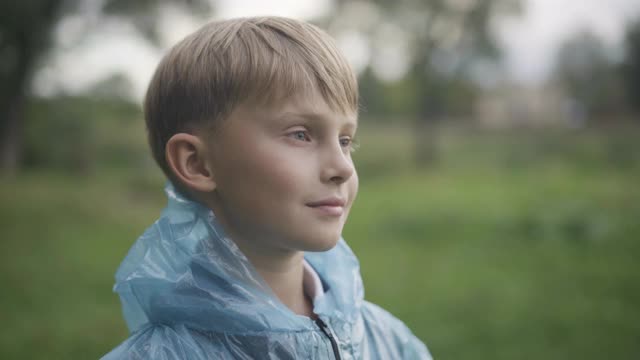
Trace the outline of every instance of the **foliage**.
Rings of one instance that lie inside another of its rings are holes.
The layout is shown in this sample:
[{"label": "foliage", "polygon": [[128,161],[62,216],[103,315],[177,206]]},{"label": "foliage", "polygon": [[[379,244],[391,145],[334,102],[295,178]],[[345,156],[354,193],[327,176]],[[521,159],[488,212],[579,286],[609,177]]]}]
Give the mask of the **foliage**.
[{"label": "foliage", "polygon": [[640,99],[640,18],[629,24],[626,31],[625,38],[625,59],[622,66],[623,78],[625,82],[627,93],[627,100],[631,106],[635,109],[636,113],[640,113],[640,102],[637,100]]},{"label": "foliage", "polygon": [[[116,166],[138,166],[144,164],[147,152],[144,134],[139,134],[143,123],[139,121],[140,111],[138,106],[127,101],[105,97],[78,97],[63,96],[49,99],[32,99],[28,105],[26,116],[27,124],[25,131],[25,167],[54,169],[79,175],[88,173],[94,170],[97,164]],[[140,138],[132,138],[133,133]]]},{"label": "foliage", "polygon": [[0,2],[0,172],[14,172],[22,163],[24,124],[24,107],[30,94],[30,82],[36,68],[46,61],[47,56],[58,44],[54,36],[56,25],[69,18],[81,19],[75,23],[82,25],[82,29],[79,33],[85,36],[98,29],[107,22],[116,18],[122,22],[131,24],[150,41],[157,41],[159,32],[158,15],[161,10],[168,7],[177,8],[202,16],[209,13],[211,3],[207,0],[185,0],[177,2],[168,0],[159,1],[143,0],[134,1],[114,0],[93,1],[89,0],[28,0],[24,1],[8,1]]},{"label": "foliage", "polygon": [[[407,115],[415,122],[414,159],[419,166],[433,165],[439,157],[436,145],[437,130],[435,125],[445,119],[460,116],[470,118],[474,100],[479,91],[476,81],[479,64],[492,64],[501,56],[492,27],[496,19],[519,13],[521,0],[482,0],[478,1],[410,0],[395,1],[381,0],[367,2],[355,0],[336,0],[335,10],[322,21],[330,31],[339,38],[345,34],[358,34],[365,38],[371,59],[369,69],[364,74],[361,86],[363,103],[380,117],[397,109],[393,100],[403,99],[402,115]],[[396,84],[388,85],[382,77],[376,74],[405,62],[406,67],[404,77],[395,80]]]},{"label": "foliage", "polygon": [[575,101],[577,106],[583,107],[587,117],[604,117],[614,115],[624,107],[624,91],[622,87],[622,80],[616,65],[603,41],[591,32],[583,31],[568,39],[561,47],[556,58],[554,81],[565,87],[568,94]]},{"label": "foliage", "polygon": [[[470,105],[458,106],[462,103],[470,103],[475,90],[473,83],[474,66],[480,61],[490,62],[499,58],[500,52],[491,28],[498,18],[518,13],[520,9],[520,0],[444,1],[439,0],[417,1],[412,0],[396,1],[379,0],[370,2],[344,0],[337,1],[336,10],[324,21],[331,32],[339,37],[343,34],[358,33],[366,36],[372,59],[371,64],[380,63],[387,67],[394,66],[392,59],[398,56],[406,57],[408,62],[405,76],[397,81],[402,83],[401,87],[410,90],[416,100],[408,104],[409,111],[423,121],[431,121],[443,116],[450,116],[463,111],[470,113]],[[371,104],[385,104],[384,80],[371,76],[372,72],[364,74],[368,85],[383,88],[379,91],[364,89],[363,99]],[[370,65],[375,76],[378,67]],[[406,46],[397,47],[398,43]],[[370,98],[377,95],[381,97]]]}]

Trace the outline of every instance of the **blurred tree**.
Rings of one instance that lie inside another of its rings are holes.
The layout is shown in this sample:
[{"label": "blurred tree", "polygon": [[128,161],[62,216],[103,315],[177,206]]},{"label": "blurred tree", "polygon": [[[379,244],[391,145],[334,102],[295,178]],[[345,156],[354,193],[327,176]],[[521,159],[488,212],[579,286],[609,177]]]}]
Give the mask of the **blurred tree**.
[{"label": "blurred tree", "polygon": [[130,90],[133,86],[131,81],[127,75],[121,72],[118,72],[111,75],[105,79],[93,85],[86,93],[91,97],[118,101],[126,103],[130,103],[131,101]]},{"label": "blurred tree", "polygon": [[582,31],[568,39],[560,48],[557,54],[552,81],[564,88],[575,107],[579,108],[586,118],[585,120],[610,118],[624,107],[622,79],[614,60],[611,56],[612,52],[607,48],[602,40],[590,31]]},{"label": "blurred tree", "polygon": [[[419,165],[425,165],[435,160],[435,124],[444,118],[460,111],[460,107],[470,109],[470,105],[463,105],[460,100],[464,99],[470,103],[475,89],[472,79],[492,76],[486,68],[478,70],[477,63],[490,64],[499,59],[500,53],[493,31],[496,19],[504,16],[518,14],[521,10],[521,0],[375,0],[370,2],[351,0],[336,0],[336,12],[324,20],[335,35],[354,33],[365,34],[371,51],[371,66],[380,74],[403,70],[405,86],[410,87],[415,100],[411,105],[411,112],[416,121],[416,158]],[[369,94],[384,94],[370,89],[363,89],[363,99]],[[366,82],[366,86],[378,86],[370,77]],[[381,99],[369,99],[370,103],[379,104]]]},{"label": "blurred tree", "polygon": [[624,79],[627,96],[627,101],[632,109],[634,109],[636,113],[640,113],[640,28],[640,18],[628,25],[625,36],[625,57],[622,66],[623,79]]},{"label": "blurred tree", "polygon": [[183,0],[179,1],[161,0],[138,0],[134,1],[120,0],[21,0],[21,1],[0,1],[0,173],[14,173],[21,164],[24,132],[24,106],[29,93],[32,76],[39,64],[45,61],[47,56],[56,44],[53,34],[57,24],[71,16],[85,18],[81,23],[86,33],[97,29],[101,21],[115,17],[131,24],[149,40],[157,42],[159,36],[158,13],[163,6],[179,7],[195,15],[208,15],[211,5],[209,0]]},{"label": "blurred tree", "polygon": [[[58,95],[50,98],[34,97],[28,99],[25,109],[23,158],[21,166],[25,169],[34,168],[56,170],[79,175],[87,175],[92,173],[98,165],[105,165],[111,169],[122,166],[132,168],[142,166],[147,158],[146,143],[143,136],[144,128],[139,119],[139,105],[110,90],[117,90],[119,86],[113,87],[113,79],[108,79],[94,87],[90,94],[80,96]],[[59,141],[72,138],[74,141]]]}]

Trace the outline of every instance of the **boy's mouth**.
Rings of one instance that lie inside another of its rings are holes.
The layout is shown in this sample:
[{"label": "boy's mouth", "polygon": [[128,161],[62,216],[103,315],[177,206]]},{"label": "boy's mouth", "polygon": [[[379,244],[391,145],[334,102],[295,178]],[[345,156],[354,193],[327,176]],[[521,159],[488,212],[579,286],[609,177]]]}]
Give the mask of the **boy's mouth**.
[{"label": "boy's mouth", "polygon": [[308,203],[306,205],[320,212],[324,215],[335,217],[340,216],[344,213],[345,200],[337,197],[331,197],[317,201]]}]

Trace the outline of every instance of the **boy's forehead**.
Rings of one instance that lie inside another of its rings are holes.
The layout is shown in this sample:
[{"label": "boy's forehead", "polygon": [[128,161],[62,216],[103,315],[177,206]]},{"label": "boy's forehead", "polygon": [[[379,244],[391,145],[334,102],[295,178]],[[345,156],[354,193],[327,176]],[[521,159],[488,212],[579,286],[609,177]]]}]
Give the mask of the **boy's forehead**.
[{"label": "boy's forehead", "polygon": [[330,99],[322,94],[315,86],[306,86],[297,89],[295,93],[280,93],[265,99],[259,102],[261,106],[275,112],[304,115],[311,117],[322,114],[331,113],[351,118],[357,118],[357,109],[344,108],[344,104],[340,104],[334,99]]},{"label": "boy's forehead", "polygon": [[259,105],[255,105],[254,110],[261,111],[266,111],[278,119],[286,120],[291,119],[303,119],[315,122],[321,122],[336,118],[350,126],[357,127],[358,114],[356,109],[344,111],[336,106],[332,106],[317,92],[307,92],[275,100]]},{"label": "boy's forehead", "polygon": [[272,112],[289,113],[297,113],[302,115],[325,114],[330,112],[336,115],[347,117],[356,121],[358,114],[357,104],[353,109],[345,98],[344,99],[324,94],[320,91],[317,85],[306,81],[290,87],[282,87],[278,86],[276,81],[270,88],[265,91],[258,91],[254,89],[245,100],[240,102],[239,106],[245,106],[258,107]]},{"label": "boy's forehead", "polygon": [[337,111],[332,111],[328,112],[324,111],[305,111],[301,109],[301,111],[285,111],[277,113],[276,116],[284,121],[291,119],[291,120],[302,119],[310,122],[311,123],[319,123],[326,122],[330,120],[338,120],[342,123],[344,127],[356,129],[358,124],[358,119],[356,114],[347,114]]}]

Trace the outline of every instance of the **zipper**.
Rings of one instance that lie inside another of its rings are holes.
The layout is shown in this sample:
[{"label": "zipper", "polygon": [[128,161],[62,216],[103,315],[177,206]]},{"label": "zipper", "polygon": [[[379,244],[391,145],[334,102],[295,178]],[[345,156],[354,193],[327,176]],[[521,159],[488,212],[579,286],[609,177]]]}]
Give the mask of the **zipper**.
[{"label": "zipper", "polygon": [[338,345],[336,340],[331,329],[324,321],[320,319],[320,317],[315,318],[315,322],[324,334],[329,338],[335,358],[337,360],[341,360],[341,358]]}]

